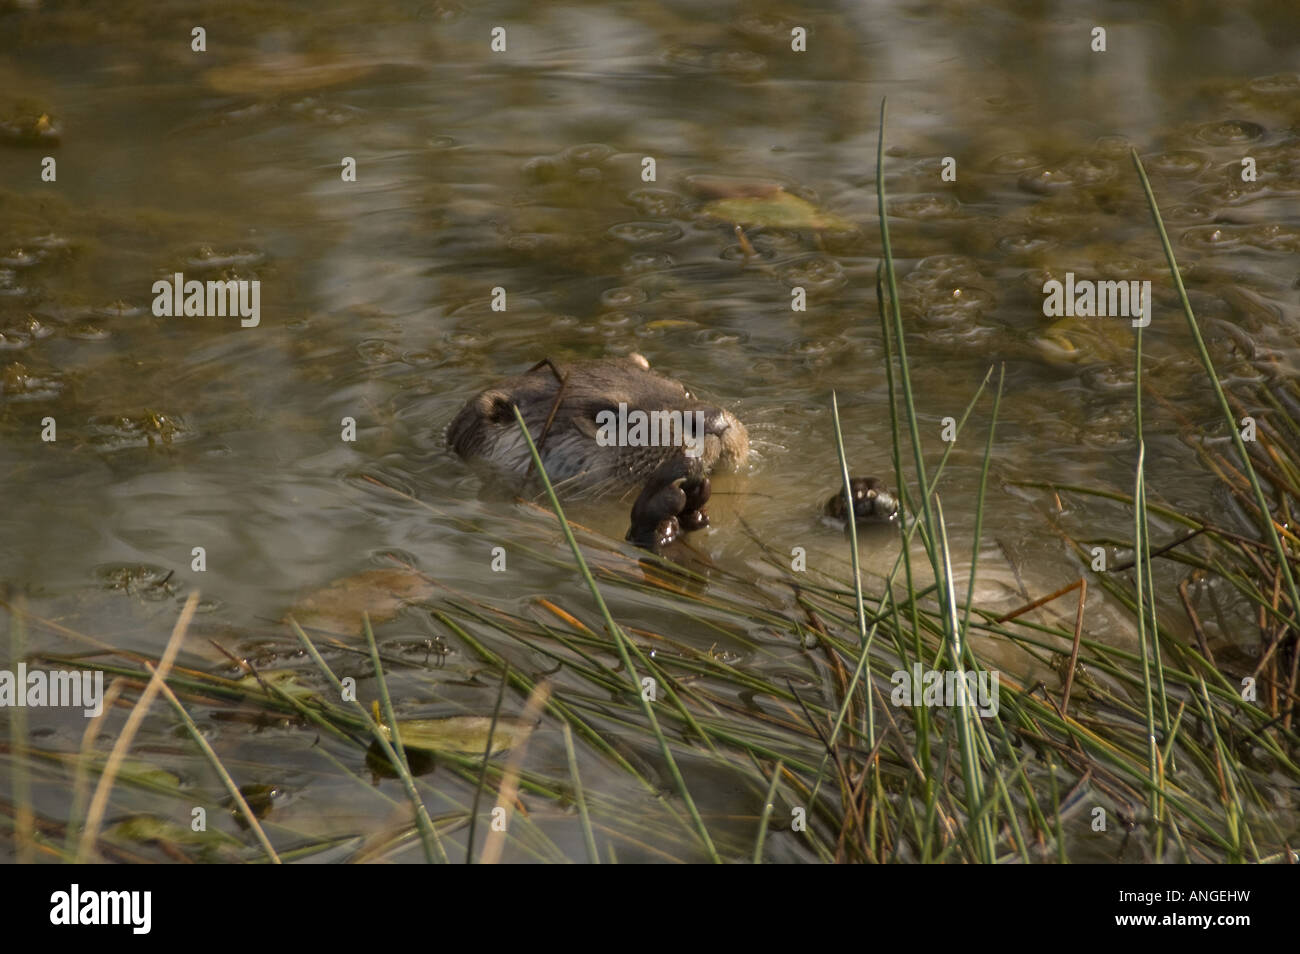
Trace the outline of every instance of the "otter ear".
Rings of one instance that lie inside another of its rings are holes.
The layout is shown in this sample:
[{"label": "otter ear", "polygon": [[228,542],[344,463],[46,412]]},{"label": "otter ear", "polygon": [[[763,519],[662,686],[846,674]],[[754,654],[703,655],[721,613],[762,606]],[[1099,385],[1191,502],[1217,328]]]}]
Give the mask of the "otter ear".
[{"label": "otter ear", "polygon": [[495,389],[489,389],[480,395],[478,401],[480,412],[485,419],[494,424],[505,424],[513,420],[512,405],[506,393]]}]

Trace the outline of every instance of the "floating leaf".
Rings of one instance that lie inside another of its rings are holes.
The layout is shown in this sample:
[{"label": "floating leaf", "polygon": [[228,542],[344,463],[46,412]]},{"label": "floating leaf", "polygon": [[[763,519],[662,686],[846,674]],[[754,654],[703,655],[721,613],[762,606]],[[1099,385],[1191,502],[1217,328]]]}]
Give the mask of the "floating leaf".
[{"label": "floating leaf", "polygon": [[61,137],[60,125],[54,121],[42,105],[34,101],[9,99],[0,94],[0,143],[21,146],[57,146]]},{"label": "floating leaf", "polygon": [[239,844],[218,829],[195,831],[188,825],[179,824],[168,819],[148,814],[140,814],[125,819],[104,831],[104,840],[120,845],[142,845],[157,844],[175,854],[191,854],[198,860],[216,863],[232,863],[243,860]]},{"label": "floating leaf", "polygon": [[1131,346],[1132,330],[1128,320],[1065,317],[1057,320],[1035,337],[1035,344],[1043,355],[1051,361],[1077,363],[1116,360]]},{"label": "floating leaf", "polygon": [[433,582],[422,574],[402,569],[372,569],[333,582],[298,602],[291,614],[301,625],[350,635],[361,633],[363,613],[368,613],[372,623],[380,623],[392,618],[407,604],[429,598],[435,588]]},{"label": "floating leaf", "polygon": [[779,189],[772,195],[718,199],[707,204],[701,210],[708,216],[744,226],[798,229],[804,228],[817,229],[850,230],[855,226],[840,217],[824,212],[805,200]]},{"label": "floating leaf", "polygon": [[779,183],[768,180],[732,178],[713,176],[699,175],[686,177],[687,184],[698,197],[708,200],[714,200],[738,198],[771,198],[784,191]]},{"label": "floating leaf", "polygon": [[[120,763],[117,774],[118,780],[130,783],[179,792],[181,784],[178,776],[150,762],[141,759],[127,758]],[[102,771],[108,760],[107,754],[95,753],[86,757],[88,764]]]},{"label": "floating leaf", "polygon": [[[403,748],[447,752],[469,755],[481,755],[485,750],[492,719],[485,716],[456,716],[442,718],[399,720],[398,725]],[[495,755],[508,750],[526,739],[533,726],[518,718],[500,717],[497,722],[491,754]],[[391,740],[391,731],[381,724],[386,736]]]},{"label": "floating leaf", "polygon": [[204,79],[210,88],[219,93],[246,95],[277,95],[306,92],[349,83],[364,77],[376,70],[380,64],[354,58],[337,58],[291,54],[281,54],[230,66],[217,67],[204,72]]},{"label": "floating leaf", "polygon": [[239,685],[250,691],[258,691],[265,684],[276,689],[293,698],[298,698],[305,701],[319,695],[316,689],[299,684],[299,672],[294,670],[280,669],[261,671],[256,675],[249,674],[238,680]]},{"label": "floating leaf", "polygon": [[140,843],[159,842],[178,845],[193,844],[201,844],[213,839],[204,831],[194,831],[188,826],[184,826],[157,816],[145,814],[130,817],[113,826],[104,833],[108,839],[120,843]]}]

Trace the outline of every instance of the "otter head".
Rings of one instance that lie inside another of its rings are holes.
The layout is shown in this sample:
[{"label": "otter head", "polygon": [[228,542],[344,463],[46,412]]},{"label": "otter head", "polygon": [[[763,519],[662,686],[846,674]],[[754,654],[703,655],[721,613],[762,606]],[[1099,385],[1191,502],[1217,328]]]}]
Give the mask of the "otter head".
[{"label": "otter head", "polygon": [[472,398],[449,424],[447,444],[464,459],[483,461],[497,470],[523,478],[530,472],[531,457],[516,422],[512,408],[518,406],[551,480],[575,491],[641,484],[676,454],[699,460],[704,472],[738,468],[748,457],[749,441],[745,427],[726,409],[697,399],[678,382],[651,371],[645,357],[636,355],[552,366],[549,362],[487,389]]}]

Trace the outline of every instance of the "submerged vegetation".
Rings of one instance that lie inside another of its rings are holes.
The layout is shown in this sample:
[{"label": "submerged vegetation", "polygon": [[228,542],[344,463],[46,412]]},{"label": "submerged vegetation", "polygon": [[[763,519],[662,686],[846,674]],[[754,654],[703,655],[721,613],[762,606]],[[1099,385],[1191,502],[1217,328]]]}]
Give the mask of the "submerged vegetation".
[{"label": "submerged vegetation", "polygon": [[[136,701],[119,735],[105,739],[97,718],[85,730],[79,751],[56,751],[29,734],[19,708],[11,711],[1,753],[13,791],[0,794],[0,831],[19,860],[377,861],[624,861],[1029,862],[1074,861],[1275,862],[1292,860],[1300,824],[1294,797],[1300,774],[1296,713],[1300,623],[1295,512],[1300,500],[1300,389],[1266,377],[1253,393],[1224,393],[1191,311],[1155,201],[1134,154],[1191,333],[1236,453],[1197,441],[1202,458],[1256,529],[1213,525],[1158,504],[1143,474],[1141,332],[1136,330],[1134,482],[1126,489],[1039,484],[1057,496],[1084,495],[1132,510],[1132,540],[1080,539],[1062,519],[1047,518],[1089,568],[1099,547],[1131,551],[1130,560],[1084,574],[1058,594],[1027,594],[1022,611],[991,613],[974,599],[980,534],[1003,381],[991,368],[957,424],[961,436],[978,402],[987,401],[983,478],[974,501],[944,495],[948,443],[937,462],[923,448],[887,220],[882,214],[877,294],[887,361],[895,480],[903,502],[899,559],[884,581],[863,581],[853,526],[841,571],[791,569],[788,555],[768,546],[761,575],[714,567],[705,575],[629,549],[569,523],[530,442],[529,447],[590,602],[474,600],[420,574],[383,577],[428,610],[440,648],[421,657],[378,645],[368,618],[345,640],[290,617],[281,635],[301,648],[295,667],[266,669],[245,658],[223,675],[177,661],[198,601],[191,593],[165,652],[156,660],[65,631],[92,646],[85,655],[40,655],[40,665],[102,670],[110,681],[105,714]],[[376,824],[311,812],[283,812],[272,748],[306,739],[317,772]],[[996,706],[899,704],[897,691],[916,669],[996,675]],[[263,763],[228,760],[208,744],[196,710],[255,725],[269,736]],[[1255,618],[1262,648],[1253,660],[1214,656],[1203,601],[1212,600],[1217,630]],[[1099,586],[1130,615],[1137,638],[1128,645],[1097,637],[1087,613],[1087,592]],[[409,718],[402,694],[433,696],[455,677],[483,704],[464,714]],[[974,513],[970,574],[958,575],[945,511]],[[1010,647],[1059,679],[1018,678],[985,657],[989,644]],[[28,628],[59,626],[7,601],[14,660],[22,658]],[[607,595],[652,606],[656,626],[620,624]],[[568,560],[550,547],[514,544],[512,559],[556,566]],[[1035,613],[1042,604],[1070,597],[1072,626]],[[1175,578],[1183,619],[1157,598],[1157,582]],[[467,663],[450,675],[429,660],[452,645]],[[883,105],[876,179],[879,207],[885,210]],[[1155,540],[1153,520],[1187,529],[1174,541]],[[835,405],[836,442],[846,489],[850,473]],[[132,745],[147,721],[155,732],[148,746]],[[1251,442],[1241,439],[1243,414],[1256,421]],[[68,792],[63,799],[35,799],[36,788]],[[160,768],[153,750],[185,754]],[[558,757],[528,759],[542,745]],[[396,777],[401,794],[376,781]]]}]

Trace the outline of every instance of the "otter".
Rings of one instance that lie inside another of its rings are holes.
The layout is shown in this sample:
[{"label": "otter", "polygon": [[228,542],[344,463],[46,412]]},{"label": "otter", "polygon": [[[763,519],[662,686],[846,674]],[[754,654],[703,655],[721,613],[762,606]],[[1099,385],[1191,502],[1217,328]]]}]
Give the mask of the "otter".
[{"label": "otter", "polygon": [[[646,357],[632,356],[556,364],[546,358],[524,373],[500,382],[472,397],[449,424],[446,444],[463,459],[480,462],[508,477],[525,480],[532,474],[533,462],[512,411],[518,407],[555,489],[574,495],[642,488],[633,505],[626,540],[658,552],[683,534],[710,525],[705,506],[711,495],[710,472],[739,469],[749,457],[749,440],[746,428],[729,410],[697,399],[679,382],[652,371]],[[877,522],[891,520],[899,508],[895,499],[876,478],[852,478],[856,522]],[[826,503],[825,513],[842,520],[845,510],[842,491]]]},{"label": "otter", "polygon": [[525,479],[532,473],[532,461],[511,409],[517,405],[527,425],[547,473],[558,489],[571,493],[595,493],[641,485],[668,462],[680,456],[699,460],[700,473],[738,469],[749,456],[749,437],[743,424],[726,409],[696,399],[681,383],[652,371],[645,357],[635,354],[625,357],[558,364],[545,360],[524,373],[489,387],[471,399],[453,419],[447,431],[447,445],[464,459],[481,462],[506,475]]}]

